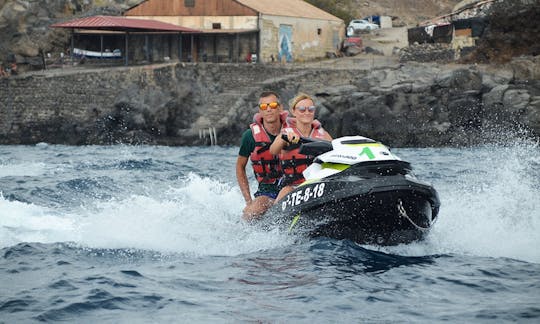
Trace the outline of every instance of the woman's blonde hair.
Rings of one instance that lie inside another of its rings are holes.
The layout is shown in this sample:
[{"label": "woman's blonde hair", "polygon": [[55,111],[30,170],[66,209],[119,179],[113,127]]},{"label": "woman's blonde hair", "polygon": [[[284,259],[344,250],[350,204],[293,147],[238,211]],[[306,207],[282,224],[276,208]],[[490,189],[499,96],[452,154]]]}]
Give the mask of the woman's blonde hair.
[{"label": "woman's blonde hair", "polygon": [[308,99],[315,103],[314,99],[309,95],[304,93],[298,93],[296,96],[289,101],[289,106],[290,110],[293,110],[298,102],[302,101],[303,100]]}]

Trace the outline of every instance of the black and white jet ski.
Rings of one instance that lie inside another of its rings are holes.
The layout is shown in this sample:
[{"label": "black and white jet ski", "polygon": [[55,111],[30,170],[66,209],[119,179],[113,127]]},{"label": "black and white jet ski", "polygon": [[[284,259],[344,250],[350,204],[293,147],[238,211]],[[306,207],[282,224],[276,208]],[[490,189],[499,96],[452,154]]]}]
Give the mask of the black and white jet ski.
[{"label": "black and white jet ski", "polygon": [[362,136],[347,136],[330,141],[309,141],[301,145],[301,154],[316,156],[313,163],[302,173],[307,180],[274,205],[267,214],[270,220],[288,228],[290,232],[300,231],[311,236],[323,236],[338,239],[348,239],[363,244],[392,245],[420,240],[425,236],[435,220],[439,211],[440,203],[436,190],[430,185],[417,179],[413,173],[410,164],[396,156],[383,144]]}]

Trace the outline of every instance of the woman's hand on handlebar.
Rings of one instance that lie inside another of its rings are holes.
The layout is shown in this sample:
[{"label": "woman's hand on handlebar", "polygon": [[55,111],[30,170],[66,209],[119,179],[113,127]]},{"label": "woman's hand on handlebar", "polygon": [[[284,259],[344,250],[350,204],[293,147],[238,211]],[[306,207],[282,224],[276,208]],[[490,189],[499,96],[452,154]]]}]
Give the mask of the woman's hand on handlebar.
[{"label": "woman's hand on handlebar", "polygon": [[281,136],[284,141],[290,144],[297,144],[300,140],[300,136],[299,136],[293,131],[289,129],[284,129]]}]

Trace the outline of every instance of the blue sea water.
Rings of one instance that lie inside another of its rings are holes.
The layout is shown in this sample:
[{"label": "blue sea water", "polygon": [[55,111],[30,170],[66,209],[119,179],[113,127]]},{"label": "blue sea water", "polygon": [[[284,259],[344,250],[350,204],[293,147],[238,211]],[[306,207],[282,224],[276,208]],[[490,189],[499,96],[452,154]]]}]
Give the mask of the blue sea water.
[{"label": "blue sea water", "polygon": [[309,239],[245,224],[240,218],[243,200],[236,183],[234,170],[238,147],[83,146],[79,147],[40,144],[33,146],[0,146],[0,323],[50,322],[91,323],[202,322],[388,323],[399,322],[540,322],[540,149],[537,143],[516,140],[511,144],[459,149],[451,148],[393,149],[395,153],[412,163],[419,178],[432,183],[439,192],[442,205],[439,218],[425,241],[396,247],[365,246],[326,238]]}]

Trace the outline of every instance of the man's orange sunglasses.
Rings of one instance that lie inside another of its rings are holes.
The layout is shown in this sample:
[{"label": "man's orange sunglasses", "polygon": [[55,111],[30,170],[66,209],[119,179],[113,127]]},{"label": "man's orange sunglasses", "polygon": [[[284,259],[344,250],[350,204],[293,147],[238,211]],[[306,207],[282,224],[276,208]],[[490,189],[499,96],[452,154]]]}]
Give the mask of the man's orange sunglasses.
[{"label": "man's orange sunglasses", "polygon": [[265,110],[269,108],[273,109],[277,109],[279,106],[279,102],[272,102],[270,103],[263,103],[259,104],[259,108],[262,110]]}]

